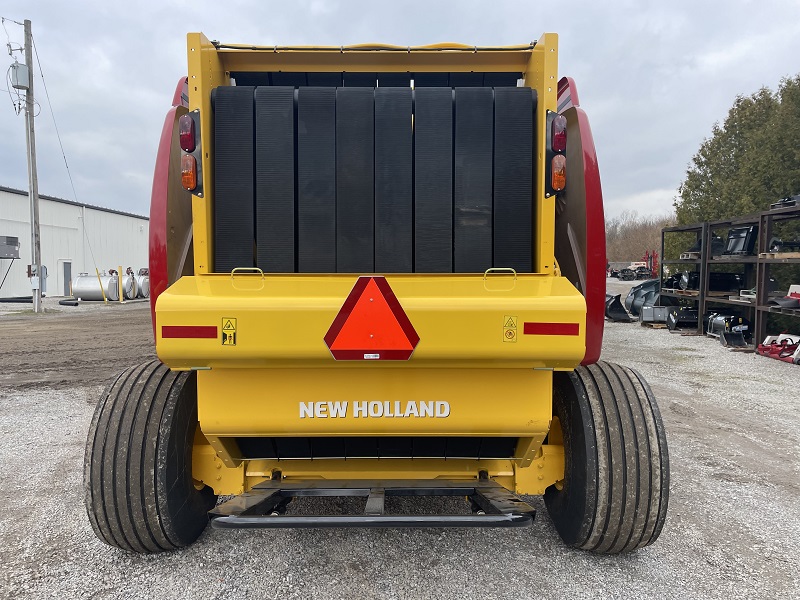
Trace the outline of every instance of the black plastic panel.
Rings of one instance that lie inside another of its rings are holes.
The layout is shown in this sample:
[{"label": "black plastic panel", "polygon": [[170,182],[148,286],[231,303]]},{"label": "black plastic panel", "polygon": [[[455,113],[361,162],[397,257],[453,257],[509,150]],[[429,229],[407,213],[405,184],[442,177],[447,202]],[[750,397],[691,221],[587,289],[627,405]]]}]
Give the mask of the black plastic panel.
[{"label": "black plastic panel", "polygon": [[415,158],[415,248],[414,259],[416,272],[446,273],[453,271],[453,202],[452,183],[453,161],[453,92],[451,88],[423,88],[415,90],[415,132],[414,136]]},{"label": "black plastic panel", "polygon": [[295,243],[295,114],[294,101],[295,89],[291,87],[258,87],[255,92],[256,160],[256,232],[257,266],[267,272],[290,273],[296,271]]},{"label": "black plastic panel", "polygon": [[449,80],[450,73],[445,72],[419,73],[414,75],[414,82],[415,88],[428,87],[450,87]]},{"label": "black plastic panel", "polygon": [[454,201],[454,271],[459,272],[482,272],[492,266],[492,179],[493,121],[494,117],[493,90],[488,88],[455,88],[455,156]]},{"label": "black plastic panel", "polygon": [[412,92],[410,88],[376,88],[375,93],[375,271],[386,273],[410,273],[413,267],[412,188]]},{"label": "black plastic panel", "polygon": [[343,83],[345,87],[365,87],[374,88],[376,85],[377,77],[376,73],[352,72],[343,72]]},{"label": "black plastic panel", "polygon": [[237,267],[254,267],[254,230],[255,226],[254,199],[254,87],[220,87],[215,90],[215,151],[214,155],[215,183],[214,218],[215,243],[214,248],[214,272],[228,272]]},{"label": "black plastic panel", "polygon": [[495,89],[494,185],[493,226],[494,250],[493,267],[509,267],[521,272],[530,272],[532,268],[532,233],[533,130],[535,103],[535,93],[528,88],[508,88]]},{"label": "black plastic panel", "polygon": [[378,87],[409,87],[412,79],[415,88],[426,87],[454,87],[458,86],[469,87],[517,87],[517,81],[524,75],[519,72],[487,72],[483,73],[463,72],[423,72],[419,73],[397,72],[382,73],[328,72],[232,72],[230,76],[235,79],[237,85],[259,86],[276,85],[314,86],[349,87],[374,87],[378,81]]},{"label": "black plastic panel", "polygon": [[317,73],[310,72],[306,74],[307,80],[309,86],[340,87],[342,86],[342,73],[321,72]]},{"label": "black plastic panel", "polygon": [[374,271],[374,99],[373,88],[345,88],[336,91],[336,238],[337,242],[336,263],[336,272],[353,273],[363,272],[370,273]]},{"label": "black plastic panel", "polygon": [[510,458],[514,456],[518,438],[512,437],[428,437],[369,436],[363,437],[241,437],[235,439],[244,458],[375,458],[379,457],[454,458]]},{"label": "black plastic panel", "polygon": [[308,85],[307,76],[305,72],[276,72],[271,74],[271,85],[276,86],[286,86],[299,87]]},{"label": "black plastic panel", "polygon": [[395,73],[378,73],[377,75],[379,87],[410,87],[411,73],[401,73],[397,72]]},{"label": "black plastic panel", "polygon": [[297,179],[298,183],[298,271],[307,273],[336,272],[336,146],[335,139],[336,89],[323,87],[317,88],[307,87],[298,89]]}]

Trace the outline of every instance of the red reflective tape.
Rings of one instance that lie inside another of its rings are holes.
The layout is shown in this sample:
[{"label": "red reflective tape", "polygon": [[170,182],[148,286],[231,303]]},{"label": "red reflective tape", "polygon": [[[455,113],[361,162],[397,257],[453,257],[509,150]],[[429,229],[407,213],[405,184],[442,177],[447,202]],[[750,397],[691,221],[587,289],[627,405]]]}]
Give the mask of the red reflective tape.
[{"label": "red reflective tape", "polygon": [[183,338],[216,339],[218,335],[216,326],[162,326],[162,338]]},{"label": "red reflective tape", "polygon": [[560,335],[575,336],[579,335],[579,324],[575,323],[547,323],[541,322],[537,323],[531,322],[525,322],[523,329],[524,335]]}]

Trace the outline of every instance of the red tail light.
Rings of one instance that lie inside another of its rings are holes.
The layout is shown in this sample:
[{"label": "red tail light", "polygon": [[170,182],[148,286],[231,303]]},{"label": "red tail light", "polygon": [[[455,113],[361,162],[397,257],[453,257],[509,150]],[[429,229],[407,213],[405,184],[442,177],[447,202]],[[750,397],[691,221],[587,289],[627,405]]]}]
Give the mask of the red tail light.
[{"label": "red tail light", "polygon": [[181,180],[183,188],[189,191],[193,191],[197,186],[197,163],[194,157],[188,154],[184,154],[181,158]]},{"label": "red tail light", "polygon": [[188,114],[184,114],[179,119],[179,133],[180,147],[187,152],[193,152],[196,146],[195,129],[194,119]]},{"label": "red tail light", "polygon": [[551,164],[551,186],[553,190],[557,192],[561,191],[565,188],[566,178],[566,160],[565,156],[560,154],[553,156]]},{"label": "red tail light", "polygon": [[565,116],[561,115],[556,115],[552,122],[551,139],[552,151],[558,153],[563,153],[566,151],[567,139],[567,121]]}]

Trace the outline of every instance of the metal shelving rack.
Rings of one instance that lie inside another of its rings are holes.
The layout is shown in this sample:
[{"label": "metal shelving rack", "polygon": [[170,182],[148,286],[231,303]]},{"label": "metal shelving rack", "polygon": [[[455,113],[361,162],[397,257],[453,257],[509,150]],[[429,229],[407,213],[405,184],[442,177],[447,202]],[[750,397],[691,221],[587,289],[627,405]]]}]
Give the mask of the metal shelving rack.
[{"label": "metal shelving rack", "polygon": [[[664,281],[664,266],[669,265],[699,265],[700,279],[703,283],[706,279],[707,265],[706,254],[708,250],[709,222],[688,225],[667,227],[662,229],[661,240],[661,249],[660,282]],[[665,235],[669,233],[695,233],[697,239],[700,243],[700,259],[681,259],[665,260]],[[700,317],[698,321],[698,334],[704,333],[703,328],[702,316],[705,304],[705,285],[701,285],[698,296],[692,296],[661,291],[659,296],[676,298],[696,302],[698,306],[698,313]]]},{"label": "metal shelving rack", "polygon": [[773,226],[775,222],[800,219],[800,207],[792,207],[770,211],[760,213],[758,247],[759,256],[757,266],[757,283],[755,333],[754,341],[759,342],[766,337],[767,313],[776,313],[800,318],[800,309],[786,309],[768,305],[768,283],[770,276],[770,266],[778,264],[800,264],[800,258],[763,257],[769,250],[768,245],[773,235]]},{"label": "metal shelving rack", "polygon": [[[768,244],[772,237],[774,223],[793,219],[800,220],[800,207],[789,207],[727,220],[720,220],[666,228],[662,229],[661,246],[661,257],[665,256],[665,236],[670,233],[683,232],[694,232],[700,242],[700,258],[684,260],[662,260],[660,276],[663,283],[665,265],[676,265],[699,266],[700,285],[697,295],[685,295],[661,291],[661,296],[681,299],[696,303],[699,315],[697,331],[699,335],[704,333],[702,316],[706,313],[709,304],[721,304],[747,309],[754,325],[754,342],[759,343],[766,335],[767,317],[768,313],[776,313],[800,318],[800,309],[786,309],[768,305],[768,285],[771,264],[800,264],[800,258],[763,256],[769,252]],[[743,302],[709,294],[709,274],[715,265],[743,265],[745,282],[755,282],[756,296],[754,302]],[[735,226],[759,224],[757,247],[758,255],[744,255],[725,258],[711,255],[711,239],[714,231]]]}]

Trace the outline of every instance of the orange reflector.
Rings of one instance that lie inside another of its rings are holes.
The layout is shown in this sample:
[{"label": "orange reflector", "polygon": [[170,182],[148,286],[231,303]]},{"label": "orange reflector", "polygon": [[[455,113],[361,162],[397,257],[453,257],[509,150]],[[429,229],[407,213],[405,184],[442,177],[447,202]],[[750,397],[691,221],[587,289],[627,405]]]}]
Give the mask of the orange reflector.
[{"label": "orange reflector", "polygon": [[196,160],[192,155],[184,154],[181,159],[181,179],[182,185],[186,190],[191,191],[195,189],[197,185],[197,165]]},{"label": "orange reflector", "polygon": [[565,188],[566,178],[566,157],[563,155],[556,155],[552,158],[551,167],[551,187],[556,192],[561,191]]},{"label": "orange reflector", "polygon": [[326,344],[335,360],[409,360],[420,339],[414,328],[385,278],[381,276],[363,276],[358,279],[324,338]]}]

